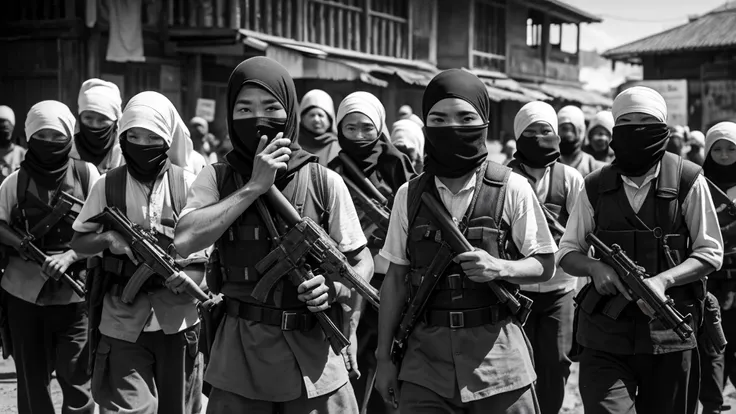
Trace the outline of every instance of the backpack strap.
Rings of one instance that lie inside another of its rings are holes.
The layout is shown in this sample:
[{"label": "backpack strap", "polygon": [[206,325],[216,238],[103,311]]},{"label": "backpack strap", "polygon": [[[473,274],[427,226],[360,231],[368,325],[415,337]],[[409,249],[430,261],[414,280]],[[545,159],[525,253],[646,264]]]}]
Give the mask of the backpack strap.
[{"label": "backpack strap", "polygon": [[594,211],[594,222],[598,223],[598,203],[600,194],[617,190],[621,184],[620,178],[612,169],[611,165],[605,165],[602,168],[592,172],[584,178],[586,193],[590,204]]},{"label": "backpack strap", "polygon": [[124,165],[107,171],[105,181],[105,194],[107,205],[109,206],[118,208],[122,214],[127,214],[126,194],[127,178],[127,167]]},{"label": "backpack strap", "polygon": [[294,185],[295,185],[291,200],[300,217],[303,217],[304,209],[305,204],[309,187],[309,181],[315,182],[312,175],[311,167],[308,163],[305,167],[300,168],[296,175]]},{"label": "backpack strap", "polygon": [[564,226],[566,224],[569,213],[567,210],[567,197],[568,191],[565,170],[566,166],[556,161],[550,168],[550,181],[545,202],[560,207],[558,218]]},{"label": "backpack strap", "polygon": [[167,174],[168,178],[169,188],[173,211],[175,216],[178,217],[182,209],[186,203],[186,185],[184,175],[184,170],[179,166],[172,164]]},{"label": "backpack strap", "polygon": [[224,184],[230,172],[230,167],[227,163],[220,162],[211,164],[215,171],[215,175],[217,186],[218,192],[220,195],[220,199],[224,198],[223,195]]},{"label": "backpack strap", "polygon": [[325,229],[329,222],[329,218],[331,213],[329,195],[327,190],[329,186],[327,175],[327,170],[328,169],[315,162],[309,164],[311,180],[315,187],[315,196],[320,203],[322,208],[322,214],[321,221]]},{"label": "backpack strap", "polygon": [[[497,229],[501,227],[503,212],[508,181],[512,171],[512,169],[494,162],[486,161],[485,173],[482,179],[482,185],[478,189],[474,195],[470,210],[468,212],[468,217],[477,216],[488,216],[493,218]],[[477,199],[484,200],[478,205]],[[479,208],[482,209],[475,213],[474,211]]]},{"label": "backpack strap", "polygon": [[90,176],[89,169],[86,162],[79,160],[75,159],[73,168],[74,174],[75,179],[79,182],[82,188],[82,193],[86,201],[87,195],[88,197]]},{"label": "backpack strap", "polygon": [[434,181],[434,175],[424,171],[423,173],[414,178],[409,181],[407,195],[407,216],[408,228],[411,228],[422,203],[421,199],[421,195],[426,189],[428,184]]},{"label": "backpack strap", "polygon": [[30,177],[26,169],[21,166],[21,168],[19,168],[16,188],[17,196],[17,205],[23,205],[26,199],[26,194],[30,181]]},{"label": "backpack strap", "polygon": [[[669,234],[674,232],[678,217],[681,213],[682,205],[695,182],[702,171],[701,167],[674,154],[667,152],[662,160],[660,172],[655,193],[657,209],[657,224],[661,227],[665,234]],[[665,217],[671,218],[667,222],[663,222]]]}]

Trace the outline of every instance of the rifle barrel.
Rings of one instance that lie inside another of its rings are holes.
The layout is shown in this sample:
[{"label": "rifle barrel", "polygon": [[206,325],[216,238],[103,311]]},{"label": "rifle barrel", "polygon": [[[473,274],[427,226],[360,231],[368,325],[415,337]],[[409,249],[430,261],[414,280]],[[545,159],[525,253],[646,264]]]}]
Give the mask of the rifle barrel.
[{"label": "rifle barrel", "polygon": [[358,185],[363,184],[362,192],[368,194],[380,203],[386,205],[388,201],[365,175],[362,171],[347,154],[340,152],[338,155],[348,173],[352,176],[357,186]]},{"label": "rifle barrel", "polygon": [[290,227],[297,225],[302,219],[296,210],[281,192],[273,186],[271,186],[264,195],[264,196],[286,223]]}]

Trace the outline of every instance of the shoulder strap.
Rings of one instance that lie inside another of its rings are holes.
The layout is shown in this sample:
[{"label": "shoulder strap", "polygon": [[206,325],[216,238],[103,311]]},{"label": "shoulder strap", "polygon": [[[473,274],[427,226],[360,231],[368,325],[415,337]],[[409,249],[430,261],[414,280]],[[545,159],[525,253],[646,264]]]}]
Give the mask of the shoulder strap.
[{"label": "shoulder strap", "polygon": [[20,207],[25,201],[26,197],[26,193],[29,185],[30,177],[26,169],[21,166],[19,169],[18,173],[16,190],[17,194],[17,203]]},{"label": "shoulder strap", "polygon": [[218,191],[221,199],[226,196],[221,193],[223,193],[224,183],[225,183],[230,166],[227,164],[222,162],[218,162],[213,164],[212,165],[215,171],[216,180],[217,184]]},{"label": "shoulder strap", "polygon": [[567,193],[566,188],[567,187],[565,170],[566,166],[560,163],[556,162],[551,166],[550,175],[550,180],[546,202],[564,207]]},{"label": "shoulder strap", "polygon": [[[657,216],[659,225],[665,224],[667,227],[663,228],[666,234],[673,232],[684,201],[701,172],[702,168],[696,164],[688,161],[679,156],[668,152],[663,156],[659,178],[657,181],[656,193],[656,199],[658,206]],[[666,217],[670,219],[665,223],[659,222]]]},{"label": "shoulder strap", "polygon": [[86,162],[79,160],[75,159],[73,168],[75,176],[82,188],[82,193],[86,201],[86,197],[87,198],[89,190],[89,182],[90,176],[89,169]]},{"label": "shoulder strap", "polygon": [[479,189],[474,196],[473,209],[477,209],[477,199],[483,200],[480,205],[488,211],[484,214],[493,218],[496,226],[500,227],[501,225],[506,192],[506,187],[512,171],[508,167],[489,161],[487,164],[485,173],[483,177],[483,185]]},{"label": "shoulder strap", "polygon": [[184,177],[184,170],[179,166],[172,164],[168,172],[168,178],[170,195],[173,209],[175,216],[178,216],[186,203],[186,185]]},{"label": "shoulder strap", "polygon": [[326,226],[329,221],[329,217],[331,213],[329,195],[327,189],[329,187],[327,175],[327,169],[318,163],[314,162],[315,163],[309,163],[311,180],[315,185],[315,195],[322,207],[322,224]]},{"label": "shoulder strap", "polygon": [[127,174],[127,167],[123,165],[107,172],[105,182],[105,194],[107,205],[117,207],[123,214],[127,214],[126,196]]},{"label": "shoulder strap", "polygon": [[[309,185],[309,181],[313,178],[312,173],[312,168],[308,163],[306,167],[300,168],[295,177],[295,187],[293,192],[292,201],[300,217],[303,217],[304,209],[304,204],[305,206]],[[313,179],[312,182],[316,182]]]},{"label": "shoulder strap", "polygon": [[423,173],[414,178],[409,181],[407,195],[407,218],[408,228],[411,228],[421,205],[421,195],[434,178],[434,175],[424,172]]}]

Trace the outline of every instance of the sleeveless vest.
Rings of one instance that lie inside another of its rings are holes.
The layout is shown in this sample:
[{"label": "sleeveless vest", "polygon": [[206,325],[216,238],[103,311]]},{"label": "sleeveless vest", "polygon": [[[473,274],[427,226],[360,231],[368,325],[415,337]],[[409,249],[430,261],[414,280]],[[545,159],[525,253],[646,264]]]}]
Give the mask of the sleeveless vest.
[{"label": "sleeveless vest", "polygon": [[[569,216],[566,205],[568,189],[566,184],[564,166],[561,162],[555,162],[550,166],[549,177],[549,183],[546,198],[545,200],[538,200],[551,211],[562,226],[566,226]],[[512,170],[528,179],[536,194],[536,184],[535,179],[528,174],[522,167],[521,163],[515,159],[507,164]],[[559,245],[559,238],[555,242]]]},{"label": "sleeveless vest", "polygon": [[[476,187],[469,207],[460,225],[460,229],[471,244],[486,251],[495,257],[506,259],[515,259],[520,256],[516,247],[510,237],[510,225],[502,220],[507,182],[512,170],[493,162],[485,162],[476,172]],[[440,230],[433,222],[433,216],[421,201],[421,194],[425,191],[431,192],[441,201],[434,182],[434,176],[425,172],[409,182],[407,205],[408,215],[408,224],[407,255],[410,261],[410,272],[408,279],[410,291],[413,296],[440,246],[442,238]],[[459,264],[453,262],[446,268],[438,285],[427,305],[427,309],[471,309],[494,305],[499,302],[487,284],[474,282],[467,278]],[[518,291],[518,286],[501,281],[511,292]]]},{"label": "sleeveless vest", "polygon": [[[186,185],[184,177],[184,170],[180,167],[172,164],[167,172],[170,200],[173,211],[169,212],[164,209],[161,219],[161,226],[169,230],[173,233],[179,214],[186,203]],[[123,165],[109,171],[105,177],[105,195],[108,206],[117,208],[122,214],[127,215],[126,189],[127,185],[127,166]],[[103,254],[103,270],[111,275],[112,279],[111,284],[124,286],[128,278],[130,278],[138,267],[125,255],[113,255],[107,248]],[[164,250],[168,252],[173,240],[169,237],[151,229],[156,240],[156,244]],[[160,279],[149,278],[141,290],[146,290],[163,287],[163,283]]]},{"label": "sleeveless vest", "polygon": [[[255,265],[274,249],[267,228],[255,205],[252,205],[230,226],[215,244],[218,249],[221,269],[220,274],[221,279],[212,283],[208,280],[208,286],[220,286],[220,290],[224,295],[240,301],[282,309],[290,309],[305,308],[305,304],[297,299],[297,288],[288,280],[281,280],[270,294],[265,304],[256,301],[250,294],[262,275],[256,270]],[[329,201],[327,197],[326,171],[319,164],[310,163],[298,171],[290,182],[281,191],[294,206],[300,215],[309,217],[326,229],[329,218]],[[223,199],[243,186],[244,180],[227,163],[214,164],[220,199]],[[274,219],[281,234],[287,229],[274,213]]]},{"label": "sleeveless vest", "polygon": [[[12,225],[28,232],[51,213],[53,207],[49,205],[49,201],[45,201],[46,194],[39,195],[29,190],[30,177],[24,168],[20,168],[18,175],[17,190],[17,204],[11,209],[10,220]],[[35,246],[45,252],[58,252],[70,250],[69,244],[74,234],[72,227],[73,220],[70,216],[65,216],[52,226],[48,230],[40,239],[34,241]],[[86,200],[89,186],[89,172],[85,162],[73,160],[72,169],[73,175],[65,177],[58,190],[63,191],[81,200]],[[75,183],[80,183],[81,191],[76,188]],[[8,249],[10,254],[14,254],[14,250]]]}]

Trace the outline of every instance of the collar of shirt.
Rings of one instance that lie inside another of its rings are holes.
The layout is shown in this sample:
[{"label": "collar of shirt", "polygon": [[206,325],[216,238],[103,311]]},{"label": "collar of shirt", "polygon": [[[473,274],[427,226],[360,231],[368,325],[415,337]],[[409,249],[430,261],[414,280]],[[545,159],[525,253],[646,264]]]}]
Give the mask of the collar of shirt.
[{"label": "collar of shirt", "polygon": [[456,193],[453,193],[438,177],[434,177],[435,184],[438,190],[444,190],[454,196],[456,196],[464,192],[469,191],[473,191],[475,188],[477,180],[477,174],[473,173],[463,187]]},{"label": "collar of shirt", "polygon": [[630,178],[626,176],[622,175],[622,180],[625,184],[638,190],[642,188],[648,184],[653,180],[657,178],[660,172],[661,161],[660,161],[646,173],[645,178],[640,186],[638,185]]}]

